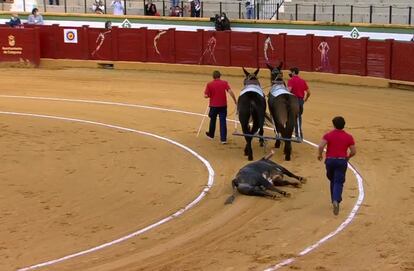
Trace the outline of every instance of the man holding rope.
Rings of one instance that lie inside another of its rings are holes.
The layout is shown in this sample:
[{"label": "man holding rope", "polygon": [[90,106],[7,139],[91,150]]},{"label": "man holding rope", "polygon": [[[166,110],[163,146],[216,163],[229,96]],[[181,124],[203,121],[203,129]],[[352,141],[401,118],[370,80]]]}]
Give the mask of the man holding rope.
[{"label": "man holding rope", "polygon": [[219,115],[220,123],[220,139],[222,144],[227,144],[227,127],[226,123],[227,111],[227,98],[226,93],[229,93],[233,100],[237,106],[237,100],[228,83],[228,82],[220,79],[221,73],[217,70],[213,72],[213,81],[209,82],[206,86],[204,93],[204,97],[209,99],[209,105],[210,109],[209,112],[210,121],[209,130],[206,134],[208,138],[213,139],[215,132],[217,115]]},{"label": "man holding rope", "polygon": [[290,92],[295,95],[298,99],[299,105],[299,109],[298,124],[296,129],[295,130],[295,135],[298,139],[299,138],[303,139],[302,122],[302,116],[304,109],[304,104],[309,98],[311,94],[311,93],[308,86],[306,81],[300,77],[299,76],[299,69],[295,67],[290,69],[289,77],[291,78],[288,82],[288,87]]}]

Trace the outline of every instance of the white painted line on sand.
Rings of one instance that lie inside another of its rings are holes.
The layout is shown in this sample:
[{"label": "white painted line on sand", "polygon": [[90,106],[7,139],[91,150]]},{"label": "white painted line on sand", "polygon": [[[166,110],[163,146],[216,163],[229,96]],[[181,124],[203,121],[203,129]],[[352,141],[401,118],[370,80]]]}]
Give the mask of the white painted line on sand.
[{"label": "white painted line on sand", "polygon": [[79,119],[37,114],[12,112],[0,111],[0,114],[7,115],[23,116],[59,120],[82,123],[101,126],[114,129],[131,132],[147,136],[150,136],[165,141],[183,149],[195,156],[198,159],[206,166],[209,175],[207,185],[195,199],[183,208],[157,222],[143,228],[120,238],[100,245],[89,249],[72,254],[56,259],[37,264],[19,269],[17,271],[24,271],[37,269],[37,268],[49,266],[66,260],[94,252],[121,242],[146,232],[171,220],[181,215],[188,210],[193,207],[203,199],[211,188],[214,182],[214,171],[209,162],[195,151],[182,144],[162,136],[129,128],[92,121]]}]

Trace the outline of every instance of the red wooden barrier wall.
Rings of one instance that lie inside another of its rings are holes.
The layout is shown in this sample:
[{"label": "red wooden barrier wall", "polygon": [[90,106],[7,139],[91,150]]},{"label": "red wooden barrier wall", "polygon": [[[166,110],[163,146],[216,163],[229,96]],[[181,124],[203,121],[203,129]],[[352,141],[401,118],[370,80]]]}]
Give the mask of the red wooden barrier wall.
[{"label": "red wooden barrier wall", "polygon": [[362,75],[360,76],[366,75],[366,62],[365,64],[366,56],[366,45],[367,39],[360,39],[356,40],[352,39],[342,39],[340,45],[340,64],[339,62],[340,69],[340,73],[355,75]]},{"label": "red wooden barrier wall", "polygon": [[40,53],[41,57],[46,58],[58,58],[57,51],[58,53],[57,44],[57,40],[58,38],[56,34],[55,36],[55,31],[57,26],[43,26],[45,27],[37,28],[39,32],[39,37],[41,46],[40,47]]},{"label": "red wooden barrier wall", "polygon": [[384,41],[373,41],[369,40],[367,48],[367,75],[370,76],[381,77],[386,78],[390,78],[391,43],[392,44],[390,40]]},{"label": "red wooden barrier wall", "polygon": [[312,71],[312,63],[313,59],[312,55],[313,51],[313,35],[301,36],[290,36],[286,35],[285,46],[285,67],[297,67],[301,70],[308,71]]},{"label": "red wooden barrier wall", "polygon": [[405,42],[394,42],[392,45],[392,65],[391,75],[392,79],[408,81],[414,81],[414,42],[409,43]]},{"label": "red wooden barrier wall", "polygon": [[[24,29],[13,29],[0,27],[0,31],[13,31],[18,39],[23,41],[37,37],[33,48],[26,48],[26,53],[33,57],[38,49],[35,44],[40,44],[40,57],[47,58],[112,60],[171,63],[196,64],[207,65],[257,67],[266,68],[266,61],[274,66],[283,61],[283,68],[297,67],[301,70],[306,71],[326,72],[366,76],[371,76],[401,80],[414,81],[414,61],[408,61],[414,59],[414,43],[389,40],[382,41],[363,39],[350,39],[339,36],[331,37],[320,37],[312,35],[300,36],[281,34],[269,34],[225,31],[221,32],[199,30],[195,32],[176,31],[175,29],[161,30],[150,30],[146,28],[134,29],[113,28],[110,31],[86,27],[61,27],[57,25],[37,27],[26,25]],[[63,37],[64,29],[77,29],[78,43],[65,43]]]},{"label": "red wooden barrier wall", "polygon": [[230,52],[231,66],[250,67],[258,67],[258,33],[238,32],[230,32],[231,34]]},{"label": "red wooden barrier wall", "polygon": [[184,64],[198,64],[203,51],[203,35],[201,30],[196,32],[179,31],[175,31],[175,49],[176,58],[174,62]]},{"label": "red wooden barrier wall", "polygon": [[147,51],[147,32],[145,28],[135,29],[121,28],[117,29],[118,49],[118,60],[123,61],[136,61],[143,62],[147,61],[146,53]]},{"label": "red wooden barrier wall", "polygon": [[30,62],[37,66],[40,62],[39,33],[38,29],[22,29],[4,28],[0,28],[0,62]]}]

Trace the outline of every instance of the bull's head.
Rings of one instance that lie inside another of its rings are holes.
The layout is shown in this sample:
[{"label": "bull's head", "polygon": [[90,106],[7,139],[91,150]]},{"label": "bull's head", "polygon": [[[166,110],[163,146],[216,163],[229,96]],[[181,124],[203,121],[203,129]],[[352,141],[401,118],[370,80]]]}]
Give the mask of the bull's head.
[{"label": "bull's head", "polygon": [[279,170],[275,169],[271,169],[267,171],[265,171],[262,175],[263,177],[271,183],[274,184],[278,182],[279,181],[283,180],[283,173]]}]

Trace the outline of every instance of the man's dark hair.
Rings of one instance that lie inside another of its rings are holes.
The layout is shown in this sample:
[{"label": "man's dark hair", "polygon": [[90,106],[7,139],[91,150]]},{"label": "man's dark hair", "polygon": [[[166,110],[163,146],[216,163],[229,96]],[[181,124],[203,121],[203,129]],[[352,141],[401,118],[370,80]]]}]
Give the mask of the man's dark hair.
[{"label": "man's dark hair", "polygon": [[216,69],[213,73],[213,78],[216,79],[220,78],[221,77],[221,73],[217,70]]},{"label": "man's dark hair", "polygon": [[341,130],[345,127],[345,119],[341,116],[337,116],[332,119],[332,122],[335,128]]},{"label": "man's dark hair", "polygon": [[37,8],[33,8],[32,11],[33,16],[35,13],[36,12],[38,12],[38,9]]},{"label": "man's dark hair", "polygon": [[299,74],[299,69],[296,67],[294,67],[290,69],[291,73],[293,73],[297,75]]},{"label": "man's dark hair", "polygon": [[112,26],[112,22],[110,21],[106,21],[105,24],[105,29],[107,29],[107,30]]}]

